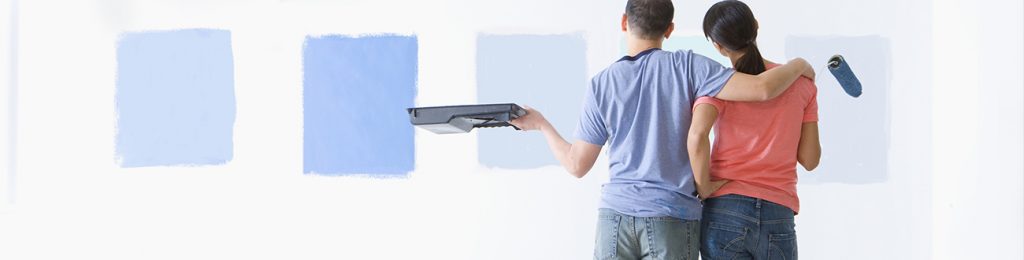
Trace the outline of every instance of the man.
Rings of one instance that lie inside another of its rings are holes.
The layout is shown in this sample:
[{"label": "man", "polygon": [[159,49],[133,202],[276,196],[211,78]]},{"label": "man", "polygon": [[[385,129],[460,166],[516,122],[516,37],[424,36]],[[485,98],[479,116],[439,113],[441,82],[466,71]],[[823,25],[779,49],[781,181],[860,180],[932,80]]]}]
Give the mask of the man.
[{"label": "man", "polygon": [[779,95],[801,75],[813,77],[813,70],[807,62],[798,58],[784,65],[756,76],[735,72],[710,59],[687,50],[674,52],[661,51],[662,41],[670,36],[674,28],[673,19],[674,8],[670,0],[629,0],[621,22],[621,29],[626,35],[629,54],[594,76],[586,93],[581,117],[575,135],[578,140],[573,143],[566,142],[538,110],[527,108],[527,114],[510,123],[524,130],[538,130],[543,133],[555,157],[571,175],[581,179],[591,169],[604,144],[609,143],[610,180],[602,189],[594,259],[697,259],[699,251],[699,221],[701,214],[701,204],[696,194],[687,151],[687,135],[691,119],[691,105],[700,96],[713,96],[723,100],[744,101],[764,101]]}]

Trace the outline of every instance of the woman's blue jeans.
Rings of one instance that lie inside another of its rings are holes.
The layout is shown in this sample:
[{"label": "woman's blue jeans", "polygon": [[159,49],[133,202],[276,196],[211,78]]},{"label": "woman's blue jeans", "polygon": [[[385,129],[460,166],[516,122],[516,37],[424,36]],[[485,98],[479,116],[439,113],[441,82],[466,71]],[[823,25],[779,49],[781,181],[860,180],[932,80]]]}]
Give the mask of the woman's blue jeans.
[{"label": "woman's blue jeans", "polygon": [[701,253],[702,259],[710,260],[729,259],[753,259],[757,260],[768,259],[774,260],[779,259],[797,259],[797,245],[794,218],[795,213],[787,207],[764,200],[746,196],[732,194],[706,200],[701,223]]}]

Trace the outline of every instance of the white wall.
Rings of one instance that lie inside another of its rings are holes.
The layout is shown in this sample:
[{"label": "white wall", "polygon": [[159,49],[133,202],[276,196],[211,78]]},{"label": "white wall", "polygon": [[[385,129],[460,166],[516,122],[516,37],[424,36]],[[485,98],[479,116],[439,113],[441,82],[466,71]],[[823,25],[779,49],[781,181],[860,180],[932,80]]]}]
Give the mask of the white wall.
[{"label": "white wall", "polygon": [[933,149],[933,252],[937,259],[1024,259],[1024,207],[1022,183],[1024,183],[1024,152],[1022,148],[1024,134],[1024,73],[1024,32],[1022,14],[1024,3],[1017,1],[981,1],[973,2],[944,0],[935,2],[933,30],[934,72]]},{"label": "white wall", "polygon": [[[931,91],[930,68],[920,64],[930,64],[932,59],[930,48],[930,13],[926,11],[930,1],[800,1],[789,8],[779,8],[775,2],[761,2],[751,3],[761,24],[759,42],[767,57],[779,57],[785,35],[824,36],[860,36],[877,35],[889,40],[891,64],[874,64],[858,66],[888,66],[891,70],[889,96],[889,162],[886,182],[875,184],[849,184],[835,183],[798,185],[802,203],[797,222],[801,254],[806,259],[922,259],[931,257],[929,245],[930,231],[929,219],[930,179],[930,126],[927,119],[932,105],[927,96]],[[823,115],[822,120],[845,120],[840,118],[829,118]],[[831,173],[817,171],[810,174],[826,175]],[[844,153],[825,149],[822,153]],[[843,133],[821,133],[825,135],[843,135]],[[822,80],[833,80],[826,75]],[[819,106],[829,106],[823,102]]]},{"label": "white wall", "polygon": [[13,109],[16,103],[11,92],[14,89],[11,86],[16,79],[12,78],[11,65],[17,57],[11,56],[14,52],[11,39],[12,31],[13,27],[11,23],[16,18],[12,16],[14,7],[11,2],[4,1],[0,3],[0,13],[4,19],[0,19],[0,87],[0,102],[4,102],[0,106],[0,146],[3,148],[0,152],[0,183],[0,213],[4,210],[13,199],[11,195],[14,193],[11,186],[12,181],[10,179],[13,175],[7,174],[10,170],[10,155],[14,155],[11,151],[14,146],[11,142],[13,140],[10,122],[14,120],[13,116]]},{"label": "white wall", "polygon": [[[478,167],[475,134],[442,136],[416,130],[416,169],[408,179],[372,179],[302,175],[301,46],[305,34],[416,33],[419,41],[419,105],[476,103],[475,46],[477,33],[553,34],[583,32],[587,40],[588,72],[593,75],[620,55],[618,21],[624,1],[358,1],[108,1],[20,0],[19,57],[17,202],[0,208],[0,255],[5,259],[103,258],[110,259],[253,258],[325,259],[410,258],[469,259],[586,259],[591,256],[599,187],[608,178],[605,159],[583,180],[574,180],[555,166],[519,172]],[[761,23],[760,44],[766,57],[782,60],[787,35],[878,35],[891,40],[890,138],[888,180],[877,184],[800,184],[802,210],[797,222],[803,259],[918,259],[975,256],[1015,259],[1022,258],[1022,157],[1021,3],[1013,1],[804,1],[749,1]],[[237,111],[234,160],[222,167],[120,169],[113,163],[115,51],[116,36],[121,32],[192,27],[231,29],[234,52]],[[714,1],[676,1],[677,35],[698,35],[703,12]],[[0,39],[7,35],[5,19],[0,19]]]}]

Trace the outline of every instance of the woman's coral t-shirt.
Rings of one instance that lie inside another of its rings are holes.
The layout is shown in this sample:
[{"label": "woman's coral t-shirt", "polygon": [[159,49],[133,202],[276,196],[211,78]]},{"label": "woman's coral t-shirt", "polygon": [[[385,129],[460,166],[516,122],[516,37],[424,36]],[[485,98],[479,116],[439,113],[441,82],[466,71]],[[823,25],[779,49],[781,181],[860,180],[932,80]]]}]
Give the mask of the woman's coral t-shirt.
[{"label": "woman's coral t-shirt", "polygon": [[[711,180],[729,180],[731,181],[709,197],[735,194],[764,199],[790,208],[795,212],[799,212],[799,201],[796,188],[797,178],[796,172],[797,154],[803,123],[818,121],[816,97],[817,90],[812,80],[801,77],[778,97],[765,102],[736,102],[720,100],[712,97],[701,97],[693,105],[708,104],[715,106],[718,111],[718,118],[715,127],[715,137],[711,157]],[[772,64],[769,69],[779,66]]]}]

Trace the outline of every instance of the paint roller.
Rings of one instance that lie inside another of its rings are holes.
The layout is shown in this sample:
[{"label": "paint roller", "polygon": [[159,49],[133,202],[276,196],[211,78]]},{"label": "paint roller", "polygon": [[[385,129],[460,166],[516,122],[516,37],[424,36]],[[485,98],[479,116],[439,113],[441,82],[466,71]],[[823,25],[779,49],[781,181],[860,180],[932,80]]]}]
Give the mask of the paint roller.
[{"label": "paint roller", "polygon": [[827,66],[832,75],[836,78],[840,85],[847,94],[853,97],[859,97],[862,93],[862,86],[860,82],[853,72],[843,56],[838,54],[833,56],[828,60]]}]

